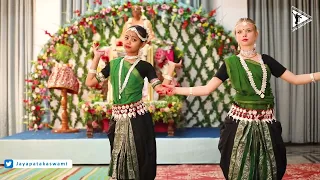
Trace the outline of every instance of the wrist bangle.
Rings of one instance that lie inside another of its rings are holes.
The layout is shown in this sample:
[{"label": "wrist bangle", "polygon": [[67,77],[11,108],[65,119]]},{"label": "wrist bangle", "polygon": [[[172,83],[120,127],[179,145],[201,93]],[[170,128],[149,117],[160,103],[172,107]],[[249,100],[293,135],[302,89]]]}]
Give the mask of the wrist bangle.
[{"label": "wrist bangle", "polygon": [[316,83],[314,76],[313,72],[312,74],[311,72],[310,77],[312,82],[315,83]]},{"label": "wrist bangle", "polygon": [[193,87],[190,87],[189,90],[189,96],[188,94],[187,99],[188,101],[189,97],[193,95]]},{"label": "wrist bangle", "polygon": [[97,70],[91,69],[89,69],[88,73],[96,74],[97,72]]},{"label": "wrist bangle", "polygon": [[174,78],[170,76],[166,74],[167,75],[163,75],[163,78],[171,81],[171,80]]}]

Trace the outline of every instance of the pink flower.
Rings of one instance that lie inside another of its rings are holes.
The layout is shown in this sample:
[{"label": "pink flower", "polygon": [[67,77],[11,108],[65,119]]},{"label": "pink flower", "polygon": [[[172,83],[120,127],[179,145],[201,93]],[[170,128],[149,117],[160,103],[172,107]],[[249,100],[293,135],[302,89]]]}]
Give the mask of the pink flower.
[{"label": "pink flower", "polygon": [[40,91],[43,95],[46,91],[46,88],[41,88]]},{"label": "pink flower", "polygon": [[106,8],[105,11],[106,13],[110,13],[111,9],[110,7]]},{"label": "pink flower", "polygon": [[97,122],[95,121],[93,121],[92,124],[93,128],[97,128],[99,126]]},{"label": "pink flower", "polygon": [[178,14],[181,15],[184,13],[184,9],[182,8],[181,7],[178,11]]},{"label": "pink flower", "polygon": [[158,64],[163,62],[165,58],[165,54],[166,54],[164,50],[160,48],[159,47],[156,51],[155,55],[155,59]]},{"label": "pink flower", "polygon": [[147,6],[146,9],[148,11],[150,11],[152,9],[151,6]]},{"label": "pink flower", "polygon": [[206,18],[201,18],[200,21],[202,23],[206,21],[208,19]]},{"label": "pink flower", "polygon": [[192,19],[193,23],[194,22],[198,21],[198,19],[199,18],[195,17],[193,18]]},{"label": "pink flower", "polygon": [[162,4],[161,7],[161,9],[166,10],[167,5],[166,4]]},{"label": "pink flower", "polygon": [[203,27],[201,27],[199,28],[202,33],[206,32],[205,31]]}]

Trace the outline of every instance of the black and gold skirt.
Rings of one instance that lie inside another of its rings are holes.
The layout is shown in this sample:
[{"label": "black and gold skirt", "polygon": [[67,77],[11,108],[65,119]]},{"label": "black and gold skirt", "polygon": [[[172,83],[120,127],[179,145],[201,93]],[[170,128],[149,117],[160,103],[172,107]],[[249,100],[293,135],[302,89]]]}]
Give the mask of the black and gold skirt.
[{"label": "black and gold skirt", "polygon": [[235,105],[233,105],[221,127],[219,147],[221,154],[220,166],[226,179],[233,180],[281,180],[285,172],[287,163],[285,146],[281,136],[282,130],[281,123],[275,120],[273,109],[263,110],[250,110],[241,108]]},{"label": "black and gold skirt", "polygon": [[128,180],[132,179],[137,180],[153,180],[156,176],[156,145],[153,121],[151,116],[141,101],[140,101],[132,104],[115,106],[113,108],[113,117],[109,124],[108,136],[109,138],[111,149],[111,159],[108,176],[118,180]]}]

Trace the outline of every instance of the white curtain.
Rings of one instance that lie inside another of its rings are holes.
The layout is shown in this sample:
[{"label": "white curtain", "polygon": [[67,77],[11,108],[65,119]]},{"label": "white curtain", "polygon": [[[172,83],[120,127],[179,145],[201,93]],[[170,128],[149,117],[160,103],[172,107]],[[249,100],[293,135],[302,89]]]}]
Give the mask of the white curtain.
[{"label": "white curtain", "polygon": [[1,0],[0,5],[0,22],[1,26],[0,31],[0,108],[0,137],[2,137],[20,132],[24,130],[23,118],[24,112],[23,105],[23,101],[25,98],[25,83],[26,75],[30,69],[30,62],[32,58],[33,46],[33,0]]},{"label": "white curtain", "polygon": [[[302,74],[320,71],[320,50],[320,0],[314,0],[305,1],[295,0],[284,0],[280,1],[276,0],[262,1],[248,0],[248,11],[249,17],[255,20],[260,32],[259,38],[257,44],[259,52],[271,55],[282,64],[291,71],[296,74]],[[319,83],[300,86],[291,85],[283,80],[273,78],[273,91],[276,97],[276,106],[277,118],[282,124],[282,134],[285,142],[300,143],[320,143],[320,135],[319,131],[320,127],[320,87]],[[292,5],[297,8],[312,16],[312,21],[292,33],[291,29],[292,17],[291,10]]]}]

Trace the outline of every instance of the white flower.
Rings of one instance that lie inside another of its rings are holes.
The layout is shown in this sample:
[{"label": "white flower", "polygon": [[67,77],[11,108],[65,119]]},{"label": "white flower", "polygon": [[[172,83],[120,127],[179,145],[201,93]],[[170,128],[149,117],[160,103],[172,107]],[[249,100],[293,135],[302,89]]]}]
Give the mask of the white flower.
[{"label": "white flower", "polygon": [[36,80],[38,78],[38,74],[36,73],[33,75]]},{"label": "white flower", "polygon": [[208,59],[206,62],[206,67],[209,69],[207,70],[211,70],[210,71],[214,69],[214,65],[211,59]]},{"label": "white flower", "polygon": [[78,25],[78,21],[76,21],[75,20],[74,25]]},{"label": "white flower", "polygon": [[42,70],[43,68],[43,66],[42,65],[38,65],[37,68],[37,69]]},{"label": "white flower", "polygon": [[25,115],[24,118],[27,119],[28,119],[28,115]]},{"label": "white flower", "polygon": [[36,98],[37,97],[36,93],[34,93],[32,94],[33,98]]},{"label": "white flower", "polygon": [[85,110],[86,105],[84,104],[81,106],[83,110],[84,108]]},{"label": "white flower", "polygon": [[75,67],[76,63],[74,59],[71,59],[67,62],[73,67]]},{"label": "white flower", "polygon": [[35,88],[35,92],[38,93],[40,92],[40,89],[39,88]]},{"label": "white flower", "polygon": [[169,107],[168,107],[164,108],[164,110],[165,112],[169,112],[170,111]]},{"label": "white flower", "polygon": [[35,115],[34,117],[33,115],[32,120],[35,121],[36,119]]},{"label": "white flower", "polygon": [[195,17],[193,19],[194,22],[198,21],[198,19],[199,18]]},{"label": "white flower", "polygon": [[198,23],[197,26],[200,27],[203,25],[200,23]]},{"label": "white flower", "polygon": [[34,111],[36,108],[35,106],[32,106],[31,109],[32,110]]},{"label": "white flower", "polygon": [[[207,79],[208,77],[208,75],[204,69],[203,71],[202,69],[201,74],[204,79]],[[212,62],[212,64],[213,64],[213,63]],[[211,70],[212,70],[212,69],[211,68]]]},{"label": "white flower", "polygon": [[79,68],[77,72],[78,77],[82,77],[84,73],[84,72],[83,68]]},{"label": "white flower", "polygon": [[153,5],[153,9],[157,9],[159,6],[159,4],[155,4],[157,5]]},{"label": "white flower", "polygon": [[230,43],[230,39],[228,39],[227,38],[226,43]]},{"label": "white flower", "polygon": [[165,23],[167,22],[167,16],[164,12],[161,17],[162,22]]},{"label": "white flower", "polygon": [[212,56],[214,59],[216,61],[220,59],[220,57],[217,52],[216,48],[214,48],[213,51]]},{"label": "white flower", "polygon": [[127,12],[128,10],[128,8],[125,8],[124,11]]},{"label": "white flower", "polygon": [[171,10],[176,13],[177,11],[178,13],[178,9],[174,8]]},{"label": "white flower", "polygon": [[100,41],[101,37],[99,33],[95,33],[92,39],[94,40],[92,41]]},{"label": "white flower", "polygon": [[226,38],[225,34],[224,36],[223,34],[221,37],[222,40],[225,40]]},{"label": "white flower", "polygon": [[86,38],[83,42],[83,45],[86,46],[88,45],[88,40]]},{"label": "white flower", "polygon": [[87,106],[84,110],[84,111],[88,111],[88,110]]}]

